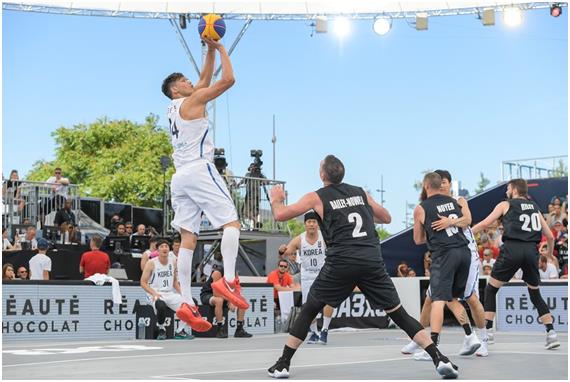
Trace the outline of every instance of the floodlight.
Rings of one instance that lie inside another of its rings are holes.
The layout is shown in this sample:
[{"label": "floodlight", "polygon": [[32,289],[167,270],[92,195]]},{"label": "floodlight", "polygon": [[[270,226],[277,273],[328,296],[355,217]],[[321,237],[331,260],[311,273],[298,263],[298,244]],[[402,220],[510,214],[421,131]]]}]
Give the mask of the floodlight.
[{"label": "floodlight", "polygon": [[347,36],[350,32],[350,21],[345,17],[338,17],[334,19],[334,23],[333,28],[336,35],[342,39],[343,38]]},{"label": "floodlight", "polygon": [[518,8],[514,7],[510,7],[512,8],[507,8],[504,10],[503,19],[506,25],[510,27],[514,27],[519,26],[522,22],[522,11]]},{"label": "floodlight", "polygon": [[373,28],[375,33],[379,35],[385,35],[390,31],[392,22],[390,18],[377,18],[374,23]]}]

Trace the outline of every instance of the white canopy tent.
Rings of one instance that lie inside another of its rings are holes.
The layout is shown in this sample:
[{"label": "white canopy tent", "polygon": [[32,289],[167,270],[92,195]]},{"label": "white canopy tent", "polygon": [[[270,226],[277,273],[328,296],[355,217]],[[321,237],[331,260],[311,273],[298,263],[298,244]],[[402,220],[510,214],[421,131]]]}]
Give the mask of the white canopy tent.
[{"label": "white canopy tent", "polygon": [[503,1],[404,1],[344,0],[303,0],[272,0],[202,1],[198,0],[174,1],[42,1],[26,0],[19,2],[11,1],[3,2],[3,9],[34,12],[95,16],[173,19],[182,14],[189,18],[197,18],[206,13],[220,13],[227,19],[300,20],[310,19],[320,16],[330,16],[341,15],[354,19],[372,19],[379,16],[388,16],[392,18],[400,18],[415,17],[419,12],[431,16],[445,16],[467,14],[478,14],[484,9],[503,10],[508,7],[517,7],[523,10],[548,7],[555,2],[549,1],[530,2],[517,0]]}]

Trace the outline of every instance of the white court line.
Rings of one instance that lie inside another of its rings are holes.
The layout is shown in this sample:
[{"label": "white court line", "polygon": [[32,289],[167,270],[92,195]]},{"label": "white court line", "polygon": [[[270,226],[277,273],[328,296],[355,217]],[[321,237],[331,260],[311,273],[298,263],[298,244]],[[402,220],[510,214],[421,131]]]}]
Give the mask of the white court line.
[{"label": "white court line", "polygon": [[[182,376],[207,375],[233,373],[268,370],[267,367],[261,368],[239,369],[219,371],[197,372],[153,376],[150,378],[161,379],[191,379],[189,378],[182,378]],[[407,357],[402,357],[387,359],[376,360],[358,361],[316,364],[300,365],[295,365],[294,369],[301,368],[319,367],[328,366],[335,366],[359,364],[376,363],[397,361],[404,360],[410,360],[413,358],[409,356]],[[509,351],[494,351],[491,353],[516,354],[543,355],[549,356],[556,355],[568,356],[568,353],[560,353],[548,352],[548,354],[546,349],[544,352],[531,352]],[[457,352],[456,354],[448,354],[448,356],[460,356]],[[468,357],[463,358],[467,359]]]}]

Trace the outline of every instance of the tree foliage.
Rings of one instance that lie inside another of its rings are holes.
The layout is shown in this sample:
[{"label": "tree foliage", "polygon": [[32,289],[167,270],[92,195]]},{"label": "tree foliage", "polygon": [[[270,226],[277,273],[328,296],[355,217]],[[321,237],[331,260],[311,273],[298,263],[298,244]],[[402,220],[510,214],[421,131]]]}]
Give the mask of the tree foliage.
[{"label": "tree foliage", "polygon": [[478,194],[484,191],[486,187],[490,184],[490,180],[489,179],[485,177],[483,172],[480,172],[480,179],[475,190],[475,194]]},{"label": "tree foliage", "polygon": [[305,224],[300,221],[296,219],[292,219],[287,222],[287,227],[291,237],[293,238],[305,231]]},{"label": "tree foliage", "polygon": [[392,235],[385,229],[380,226],[377,226],[376,229],[379,239],[382,241],[386,239]]},{"label": "tree foliage", "polygon": [[[61,127],[52,133],[56,144],[55,161],[37,161],[27,176],[27,180],[44,181],[52,175],[54,167],[61,167],[65,177],[69,178],[71,183],[79,185],[82,196],[96,197],[111,201],[120,202],[149,207],[160,207],[163,193],[163,173],[159,157],[166,155],[170,157],[172,150],[167,132],[157,126],[158,117],[150,114],[142,124],[126,120],[109,120],[105,117],[87,125],[79,124],[69,128]],[[174,170],[171,164],[166,173],[166,180],[169,181]]]}]

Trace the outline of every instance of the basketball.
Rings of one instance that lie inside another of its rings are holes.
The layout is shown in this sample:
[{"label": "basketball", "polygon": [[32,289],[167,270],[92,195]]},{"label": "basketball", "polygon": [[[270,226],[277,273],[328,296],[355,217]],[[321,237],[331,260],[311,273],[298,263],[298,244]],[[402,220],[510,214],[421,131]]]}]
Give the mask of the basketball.
[{"label": "basketball", "polygon": [[198,29],[200,36],[204,38],[210,38],[216,41],[220,40],[224,35],[226,30],[226,26],[224,20],[220,15],[214,14],[208,14],[200,18]]}]

